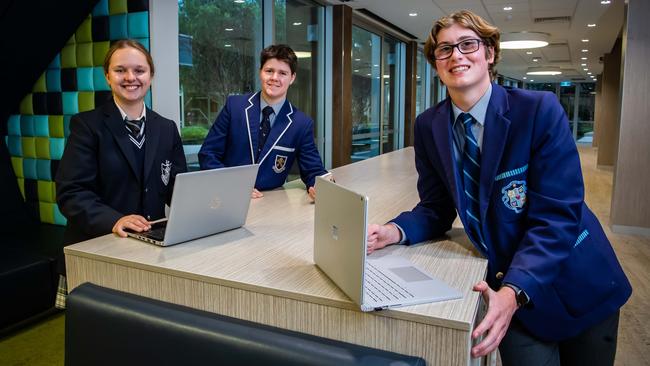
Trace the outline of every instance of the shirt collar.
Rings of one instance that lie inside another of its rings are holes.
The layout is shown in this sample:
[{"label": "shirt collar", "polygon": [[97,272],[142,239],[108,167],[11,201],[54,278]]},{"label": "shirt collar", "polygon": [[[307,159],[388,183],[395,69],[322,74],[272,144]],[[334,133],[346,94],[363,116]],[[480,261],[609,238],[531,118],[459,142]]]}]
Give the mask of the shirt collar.
[{"label": "shirt collar", "polygon": [[260,96],[260,111],[261,111],[267,106],[271,106],[273,109],[275,115],[277,116],[279,113],[286,100],[286,97],[284,98],[279,102],[275,104],[271,105],[266,102],[262,96]]},{"label": "shirt collar", "polygon": [[[128,116],[127,115],[116,100],[114,99],[115,104],[117,107],[121,115],[123,120],[127,119]],[[142,119],[146,120],[146,107],[143,100],[143,107],[141,115],[140,114],[139,118],[135,118],[138,120]]]},{"label": "shirt collar", "polygon": [[[492,91],[492,84],[490,83],[488,88],[484,94],[467,113],[468,113],[482,126],[484,126],[487,110]],[[460,113],[465,113],[452,102],[451,101],[454,120],[453,118],[454,124]]]}]

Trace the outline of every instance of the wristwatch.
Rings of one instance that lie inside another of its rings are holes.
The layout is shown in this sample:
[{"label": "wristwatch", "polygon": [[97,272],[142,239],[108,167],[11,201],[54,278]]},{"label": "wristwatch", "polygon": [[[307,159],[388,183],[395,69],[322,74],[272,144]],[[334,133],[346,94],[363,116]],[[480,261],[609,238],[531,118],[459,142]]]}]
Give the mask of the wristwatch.
[{"label": "wristwatch", "polygon": [[524,306],[529,303],[530,299],[526,293],[522,289],[515,285],[510,283],[504,283],[503,282],[502,287],[507,287],[511,288],[514,292],[516,297],[516,301],[518,308]]}]

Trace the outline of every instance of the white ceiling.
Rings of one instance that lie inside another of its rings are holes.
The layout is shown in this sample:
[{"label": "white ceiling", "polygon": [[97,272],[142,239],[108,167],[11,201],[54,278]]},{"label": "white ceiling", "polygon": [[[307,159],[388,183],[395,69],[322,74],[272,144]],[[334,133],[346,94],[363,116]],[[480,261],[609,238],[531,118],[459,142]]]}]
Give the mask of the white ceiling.
[{"label": "white ceiling", "polygon": [[[537,82],[589,79],[588,71],[598,76],[602,71],[602,63],[599,58],[611,50],[621,31],[624,19],[624,0],[611,0],[611,4],[603,6],[599,0],[353,0],[349,1],[329,0],[330,4],[344,4],[356,9],[366,9],[403,30],[417,37],[418,42],[424,42],[435,20],[452,12],[462,9],[468,9],[478,14],[499,28],[503,34],[509,32],[531,31],[548,33],[550,37],[550,46],[528,50],[502,50],[501,54],[502,58],[497,67],[498,73],[522,81],[528,67],[541,66],[556,66],[562,69],[562,76],[528,76],[528,82],[532,78]],[[555,18],[558,17],[569,17],[564,20],[548,20],[536,23],[535,18]],[[511,11],[504,11],[505,6],[513,7]],[[593,22],[597,27],[590,28],[586,26]],[[414,18],[409,13],[418,13]],[[538,58],[539,62],[534,62],[533,58]],[[525,53],[532,50],[531,56]],[[581,66],[584,62],[588,66]],[[586,44],[583,39],[589,40]]]}]

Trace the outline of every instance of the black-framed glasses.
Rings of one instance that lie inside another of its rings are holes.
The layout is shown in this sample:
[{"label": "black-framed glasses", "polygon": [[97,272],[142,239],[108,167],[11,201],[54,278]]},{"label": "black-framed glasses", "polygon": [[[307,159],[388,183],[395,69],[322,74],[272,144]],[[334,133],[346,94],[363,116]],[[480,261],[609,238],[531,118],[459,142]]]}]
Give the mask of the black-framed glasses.
[{"label": "black-framed glasses", "polygon": [[452,56],[454,48],[458,49],[460,53],[465,54],[469,54],[478,51],[480,44],[484,42],[479,39],[466,39],[454,44],[444,44],[439,46],[434,49],[434,56],[436,60],[443,60],[448,58]]}]

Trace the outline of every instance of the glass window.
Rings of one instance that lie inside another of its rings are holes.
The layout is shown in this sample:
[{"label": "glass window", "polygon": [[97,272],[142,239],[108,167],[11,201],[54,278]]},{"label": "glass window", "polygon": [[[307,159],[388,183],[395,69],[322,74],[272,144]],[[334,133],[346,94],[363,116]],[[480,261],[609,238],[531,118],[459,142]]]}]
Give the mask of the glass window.
[{"label": "glass window", "polygon": [[352,34],[352,87],[352,147],[351,158],[353,162],[379,155],[380,151],[379,143],[380,137],[381,81],[380,77],[381,65],[381,36],[353,25]]},{"label": "glass window", "polygon": [[382,46],[383,73],[382,77],[383,83],[383,118],[381,132],[382,140],[381,153],[393,151],[399,148],[398,138],[399,124],[403,104],[401,100],[401,84],[404,79],[404,71],[402,66],[403,44],[404,43],[390,37],[384,37],[383,48]]},{"label": "glass window", "polygon": [[560,86],[560,102],[562,106],[567,114],[569,121],[570,125],[572,126],[574,118],[574,114],[575,96],[576,86],[572,84],[573,85],[567,86]]},{"label": "glass window", "polygon": [[181,134],[190,169],[198,168],[196,154],[208,131],[229,95],[251,92],[257,89],[256,80],[258,68],[257,64],[262,42],[262,27],[261,0],[247,0],[243,2],[236,2],[224,0],[203,1],[197,0],[179,0],[179,64],[181,116]]},{"label": "glass window", "polygon": [[593,136],[594,113],[595,109],[595,83],[582,83],[580,86],[578,113],[578,117],[577,140],[588,143],[592,142]]},{"label": "glass window", "polygon": [[426,59],[422,50],[418,50],[417,53],[416,81],[416,116],[423,112],[427,108],[426,103],[425,82],[426,68],[428,67],[428,63]]}]

